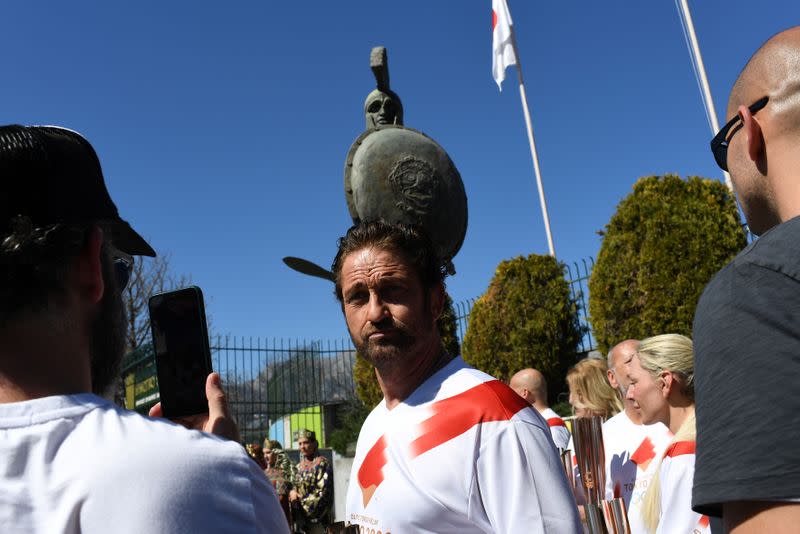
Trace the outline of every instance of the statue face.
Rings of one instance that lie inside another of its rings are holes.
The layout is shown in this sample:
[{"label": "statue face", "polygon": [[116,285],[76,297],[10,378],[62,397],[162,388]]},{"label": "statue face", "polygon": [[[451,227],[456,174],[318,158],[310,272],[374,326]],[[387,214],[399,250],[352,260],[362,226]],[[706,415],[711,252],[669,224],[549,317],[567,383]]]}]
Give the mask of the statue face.
[{"label": "statue face", "polygon": [[380,125],[395,124],[402,125],[402,105],[394,98],[388,94],[380,91],[374,91],[368,98],[365,107],[366,128],[370,129]]}]

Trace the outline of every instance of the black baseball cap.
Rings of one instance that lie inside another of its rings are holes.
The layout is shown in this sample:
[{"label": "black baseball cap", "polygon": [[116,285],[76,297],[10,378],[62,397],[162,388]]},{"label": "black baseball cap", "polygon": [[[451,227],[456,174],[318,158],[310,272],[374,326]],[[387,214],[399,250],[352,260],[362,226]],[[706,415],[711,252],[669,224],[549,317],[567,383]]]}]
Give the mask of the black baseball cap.
[{"label": "black baseball cap", "polygon": [[75,131],[55,126],[31,126],[9,125],[0,127],[0,236],[10,233],[12,221],[21,216],[27,217],[35,227],[57,224],[103,223],[111,229],[114,247],[131,255],[157,256],[151,246],[120,217],[117,208],[108,194],[97,154],[87,140]]}]

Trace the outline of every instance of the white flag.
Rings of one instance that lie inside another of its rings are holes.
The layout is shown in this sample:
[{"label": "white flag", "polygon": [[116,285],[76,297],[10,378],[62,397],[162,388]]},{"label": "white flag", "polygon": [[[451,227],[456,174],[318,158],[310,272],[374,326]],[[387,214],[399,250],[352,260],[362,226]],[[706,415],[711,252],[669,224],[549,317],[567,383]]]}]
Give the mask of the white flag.
[{"label": "white flag", "polygon": [[493,55],[492,72],[495,80],[500,90],[502,90],[502,83],[505,78],[505,71],[508,66],[517,65],[517,60],[512,43],[512,21],[506,0],[492,0]]}]

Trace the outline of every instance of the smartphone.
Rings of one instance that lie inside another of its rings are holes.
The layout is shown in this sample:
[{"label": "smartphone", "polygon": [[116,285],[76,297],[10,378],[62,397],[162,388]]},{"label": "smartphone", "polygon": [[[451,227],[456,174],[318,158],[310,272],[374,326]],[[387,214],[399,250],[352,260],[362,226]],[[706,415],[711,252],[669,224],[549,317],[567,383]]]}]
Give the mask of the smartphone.
[{"label": "smartphone", "polygon": [[176,290],[154,295],[149,300],[149,310],[161,405],[164,416],[170,418],[204,413],[208,413],[208,405],[205,393],[205,384],[208,375],[212,372],[212,367],[202,291],[196,285]]}]

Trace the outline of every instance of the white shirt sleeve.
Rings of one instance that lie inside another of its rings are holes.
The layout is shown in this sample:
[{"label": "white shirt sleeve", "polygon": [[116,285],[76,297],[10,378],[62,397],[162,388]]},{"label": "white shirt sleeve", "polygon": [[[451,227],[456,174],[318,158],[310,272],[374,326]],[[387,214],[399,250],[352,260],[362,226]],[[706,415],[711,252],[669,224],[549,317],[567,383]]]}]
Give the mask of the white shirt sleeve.
[{"label": "white shirt sleeve", "polygon": [[483,523],[478,516],[483,515],[490,526],[490,531],[498,533],[521,532],[574,533],[581,532],[581,527],[572,495],[567,484],[565,475],[548,430],[524,421],[510,421],[494,435],[487,438],[479,452],[470,500],[470,517],[478,523]]}]

